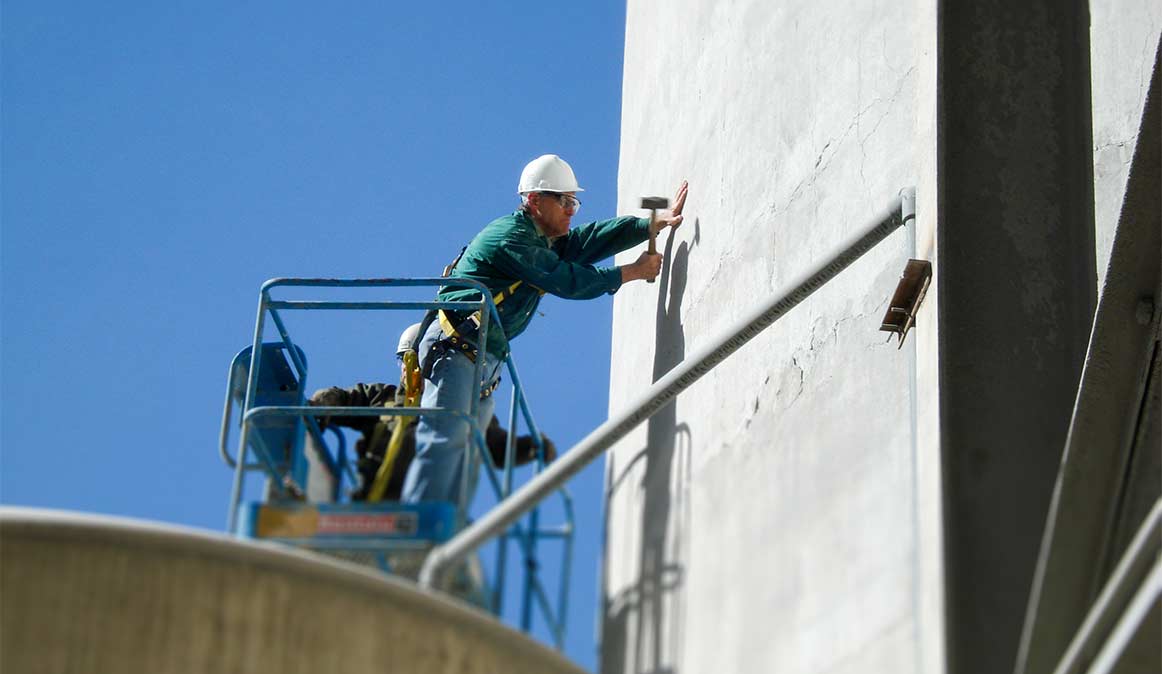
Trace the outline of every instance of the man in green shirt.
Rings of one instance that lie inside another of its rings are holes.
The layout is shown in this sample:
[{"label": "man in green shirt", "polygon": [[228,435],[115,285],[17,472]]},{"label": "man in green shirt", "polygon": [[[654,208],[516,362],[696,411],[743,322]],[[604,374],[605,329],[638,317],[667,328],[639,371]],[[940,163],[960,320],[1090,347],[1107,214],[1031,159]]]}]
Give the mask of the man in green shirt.
[{"label": "man in green shirt", "polygon": [[[627,281],[656,279],[663,256],[644,252],[633,263],[619,267],[597,267],[595,263],[648,240],[650,219],[627,216],[594,222],[570,230],[571,221],[581,205],[576,195],[582,191],[570,166],[557,155],[544,155],[527,164],[518,182],[521,208],[488,224],[470,243],[452,269],[450,277],[474,279],[490,288],[500,316],[499,326],[491,320],[483,340],[478,333],[478,317],[450,311],[440,313],[420,338],[419,355],[426,378],[422,407],[470,410],[476,358],[483,358],[481,392],[475,415],[481,428],[486,428],[495,407],[490,395],[499,379],[499,369],[509,351],[509,342],[526,329],[543,294],[548,293],[570,299],[590,299],[615,292]],[[416,430],[416,456],[409,467],[403,488],[403,501],[459,501],[469,435],[467,424],[450,416],[421,417]],[[684,182],[679,189],[670,214],[656,218],[654,229],[679,226],[688,188]],[[478,290],[449,287],[439,293],[440,300],[480,300]],[[474,461],[467,466],[469,496],[475,482],[476,466]]]}]

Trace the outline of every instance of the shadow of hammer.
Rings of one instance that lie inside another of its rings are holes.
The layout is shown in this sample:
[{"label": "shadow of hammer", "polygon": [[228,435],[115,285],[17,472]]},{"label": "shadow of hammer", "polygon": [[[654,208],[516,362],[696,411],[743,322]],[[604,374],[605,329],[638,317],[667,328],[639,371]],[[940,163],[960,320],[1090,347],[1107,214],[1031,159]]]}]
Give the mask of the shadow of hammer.
[{"label": "shadow of hammer", "polygon": [[[649,236],[648,253],[652,255],[657,254],[656,245],[656,231],[655,226],[656,210],[661,209],[665,209],[669,207],[669,199],[664,197],[643,197],[641,200],[641,208],[650,210]],[[647,280],[651,285],[656,279],[652,278]]]}]

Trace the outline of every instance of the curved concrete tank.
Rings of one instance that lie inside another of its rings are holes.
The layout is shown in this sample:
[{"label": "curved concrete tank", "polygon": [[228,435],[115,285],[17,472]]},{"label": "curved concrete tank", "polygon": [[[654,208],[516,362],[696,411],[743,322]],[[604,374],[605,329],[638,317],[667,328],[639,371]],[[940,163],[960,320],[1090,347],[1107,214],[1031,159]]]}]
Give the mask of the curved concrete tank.
[{"label": "curved concrete tank", "polygon": [[195,530],[113,518],[17,508],[0,508],[0,671],[30,674],[41,672],[108,672],[161,674],[195,672],[273,672],[278,674],[375,671],[485,673],[584,672],[557,652],[505,626],[487,614],[374,571],[299,552]]}]

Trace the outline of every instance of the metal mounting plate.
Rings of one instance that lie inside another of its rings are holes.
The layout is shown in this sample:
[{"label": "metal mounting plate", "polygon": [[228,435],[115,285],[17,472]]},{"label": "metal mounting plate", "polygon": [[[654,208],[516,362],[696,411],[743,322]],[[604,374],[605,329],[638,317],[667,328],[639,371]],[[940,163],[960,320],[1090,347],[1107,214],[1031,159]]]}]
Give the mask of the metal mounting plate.
[{"label": "metal mounting plate", "polygon": [[880,330],[898,335],[898,348],[902,347],[906,335],[915,324],[915,315],[925,296],[932,277],[932,265],[928,260],[910,259],[894,292],[881,324]]}]

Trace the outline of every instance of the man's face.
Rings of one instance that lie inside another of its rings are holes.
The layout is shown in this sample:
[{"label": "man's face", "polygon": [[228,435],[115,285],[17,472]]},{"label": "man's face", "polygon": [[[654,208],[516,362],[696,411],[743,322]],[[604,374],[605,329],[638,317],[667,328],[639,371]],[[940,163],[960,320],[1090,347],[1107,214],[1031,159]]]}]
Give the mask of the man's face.
[{"label": "man's face", "polygon": [[547,193],[538,193],[531,195],[530,200],[535,207],[534,214],[536,221],[546,236],[557,237],[566,234],[569,230],[571,219],[577,208],[578,202],[573,192],[563,194]]}]

